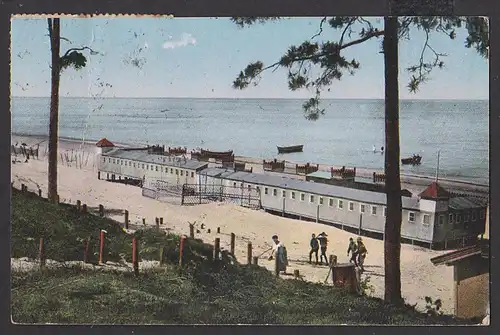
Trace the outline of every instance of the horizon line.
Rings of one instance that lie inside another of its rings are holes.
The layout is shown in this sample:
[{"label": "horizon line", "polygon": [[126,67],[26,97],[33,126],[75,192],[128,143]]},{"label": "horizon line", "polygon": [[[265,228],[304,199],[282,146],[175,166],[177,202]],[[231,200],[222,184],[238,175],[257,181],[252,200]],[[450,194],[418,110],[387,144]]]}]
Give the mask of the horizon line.
[{"label": "horizon line", "polygon": [[[78,96],[61,96],[58,98],[71,98],[82,99],[86,98],[91,99],[187,99],[230,100],[303,100],[308,98],[294,98],[272,97],[251,97],[247,98],[225,97],[174,97],[160,96],[144,97],[122,96],[108,96],[100,97]],[[426,100],[459,101],[489,101],[490,98],[399,98],[400,101],[417,100]],[[384,98],[376,98],[357,97],[353,98],[321,98],[321,100],[384,100]],[[50,95],[46,96],[19,96],[11,95],[11,98],[50,98]]]}]

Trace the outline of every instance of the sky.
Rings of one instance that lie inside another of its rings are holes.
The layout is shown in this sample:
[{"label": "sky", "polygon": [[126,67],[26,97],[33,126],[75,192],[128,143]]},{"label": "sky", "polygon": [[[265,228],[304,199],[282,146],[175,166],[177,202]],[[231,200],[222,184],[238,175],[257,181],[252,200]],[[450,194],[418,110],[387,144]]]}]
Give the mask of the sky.
[{"label": "sky", "polygon": [[[86,52],[88,63],[84,70],[66,69],[61,76],[60,95],[79,97],[187,97],[210,98],[309,98],[313,94],[306,90],[291,92],[287,85],[287,71],[283,69],[263,73],[259,85],[242,90],[232,89],[232,81],[250,63],[261,59],[265,65],[277,62],[291,45],[297,45],[317,34],[321,18],[291,18],[241,29],[227,18],[61,18],[61,54],[69,48],[88,46],[100,54],[92,55]],[[409,73],[404,69],[418,62],[425,39],[424,32],[413,29],[409,40],[402,40],[399,47],[400,99],[489,99],[488,61],[464,46],[466,30],[458,30],[456,39],[452,40],[444,34],[433,33],[429,42],[437,52],[446,53],[444,69],[435,69],[428,82],[424,84],[416,94],[408,92]],[[11,91],[13,96],[50,96],[50,46],[46,18],[13,18],[11,33]],[[379,53],[381,40],[373,39],[346,49],[345,55],[350,59],[354,58],[362,64],[353,76],[347,74],[339,81],[333,81],[329,91],[323,92],[322,98],[369,99],[384,99],[384,78],[383,55]],[[338,41],[341,32],[325,26],[319,41],[329,40]],[[384,20],[371,18],[380,27]]]}]

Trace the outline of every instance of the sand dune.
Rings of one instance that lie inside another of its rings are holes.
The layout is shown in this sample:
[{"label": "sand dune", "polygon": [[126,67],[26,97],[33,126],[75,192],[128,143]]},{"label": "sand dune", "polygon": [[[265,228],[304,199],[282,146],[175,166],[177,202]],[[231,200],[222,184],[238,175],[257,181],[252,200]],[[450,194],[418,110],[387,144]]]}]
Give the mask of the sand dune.
[{"label": "sand dune", "polygon": [[[329,254],[337,254],[339,262],[347,262],[348,258],[346,253],[348,241],[352,234],[338,229],[320,224],[283,218],[233,205],[214,203],[189,207],[170,204],[143,197],[140,188],[98,180],[93,159],[93,145],[80,146],[77,142],[73,148],[92,153],[87,165],[80,168],[60,165],[58,172],[59,192],[61,201],[73,203],[80,200],[93,208],[101,204],[107,209],[129,210],[131,223],[140,224],[145,217],[148,224],[153,225],[155,217],[163,217],[165,222],[164,227],[178,233],[189,234],[188,222],[193,222],[201,232],[196,235],[208,242],[212,242],[216,236],[221,238],[221,247],[229,249],[230,233],[236,233],[236,257],[245,263],[248,240],[253,243],[254,255],[259,255],[270,247],[271,236],[277,234],[287,247],[290,260],[290,272],[297,268],[305,279],[314,282],[323,282],[329,270],[323,266],[308,265],[309,238],[312,233],[326,232],[329,236]],[[409,245],[402,245],[401,257],[402,288],[404,299],[411,304],[418,304],[419,310],[425,307],[424,297],[441,298],[443,302],[443,311],[452,313],[452,287],[453,271],[451,267],[442,266],[436,267],[431,264],[430,258],[443,253]],[[17,188],[22,183],[26,184],[31,191],[41,188],[45,197],[47,188],[47,162],[45,158],[24,163],[12,164],[12,180]],[[374,288],[373,296],[383,297],[384,276],[383,265],[383,241],[364,237],[368,253],[365,276],[370,276],[370,281]],[[272,271],[274,263],[267,260],[268,253],[259,259],[259,263]],[[110,216],[122,222],[123,216],[115,213]],[[61,145],[61,151],[71,150],[67,143]],[[221,227],[221,234],[216,234],[216,227]],[[205,229],[201,229],[202,222],[206,225]],[[212,229],[211,234],[207,233],[207,228]]]}]

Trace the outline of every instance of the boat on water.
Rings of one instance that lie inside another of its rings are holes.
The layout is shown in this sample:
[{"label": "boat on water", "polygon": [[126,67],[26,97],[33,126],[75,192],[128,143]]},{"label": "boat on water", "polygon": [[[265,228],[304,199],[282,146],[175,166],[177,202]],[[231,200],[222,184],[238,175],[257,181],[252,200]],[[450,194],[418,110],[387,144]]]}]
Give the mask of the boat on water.
[{"label": "boat on water", "polygon": [[411,157],[403,158],[401,159],[401,163],[404,165],[420,165],[422,157],[419,155],[414,155]]},{"label": "boat on water", "polygon": [[200,149],[201,154],[204,155],[216,157],[217,156],[230,156],[233,154],[233,150],[226,151],[220,152],[216,151],[212,151],[204,149]]},{"label": "boat on water", "polygon": [[303,146],[305,145],[295,145],[291,146],[277,146],[278,152],[280,154],[291,153],[298,152],[302,152],[303,150]]}]

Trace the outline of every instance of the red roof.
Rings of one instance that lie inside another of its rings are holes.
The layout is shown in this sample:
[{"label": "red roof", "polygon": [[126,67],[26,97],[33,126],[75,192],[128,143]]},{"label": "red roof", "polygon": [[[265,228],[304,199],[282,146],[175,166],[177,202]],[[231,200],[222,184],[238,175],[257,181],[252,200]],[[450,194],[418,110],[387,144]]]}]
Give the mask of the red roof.
[{"label": "red roof", "polygon": [[428,186],[421,194],[420,192],[420,197],[426,199],[424,198],[431,199],[441,199],[446,198],[447,200],[450,196],[450,195],[446,190],[437,184],[437,182],[434,182]]},{"label": "red roof", "polygon": [[115,145],[111,142],[105,138],[103,138],[95,144],[97,145],[95,146],[100,147],[114,147]]}]

